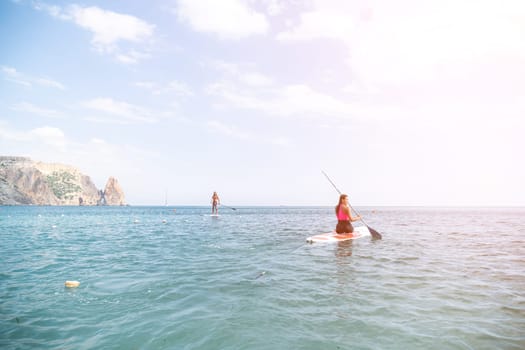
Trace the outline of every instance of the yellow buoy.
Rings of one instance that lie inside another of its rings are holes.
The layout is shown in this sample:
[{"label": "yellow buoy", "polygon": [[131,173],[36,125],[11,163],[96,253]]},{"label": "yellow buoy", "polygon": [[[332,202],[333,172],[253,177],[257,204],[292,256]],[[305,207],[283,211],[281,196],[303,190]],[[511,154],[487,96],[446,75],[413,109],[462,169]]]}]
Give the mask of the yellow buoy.
[{"label": "yellow buoy", "polygon": [[75,288],[79,286],[80,284],[80,282],[78,281],[66,281],[65,283],[65,287],[70,288]]}]

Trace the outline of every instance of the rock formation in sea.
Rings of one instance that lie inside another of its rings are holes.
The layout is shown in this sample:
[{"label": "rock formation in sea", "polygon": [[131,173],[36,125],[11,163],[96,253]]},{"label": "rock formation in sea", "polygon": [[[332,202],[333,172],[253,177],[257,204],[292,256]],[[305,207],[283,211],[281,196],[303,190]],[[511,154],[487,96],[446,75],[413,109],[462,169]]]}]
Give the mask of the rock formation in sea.
[{"label": "rock formation in sea", "polygon": [[104,194],[105,199],[107,205],[125,205],[125,199],[123,191],[117,180],[113,177],[110,177],[107,182],[105,187]]},{"label": "rock formation in sea", "polygon": [[[124,194],[116,179],[110,178],[104,191],[99,191],[91,180],[89,176],[83,174],[75,167],[61,164],[37,162],[25,157],[0,156],[0,205],[125,205]],[[111,196],[111,201],[101,201],[107,191]]]}]

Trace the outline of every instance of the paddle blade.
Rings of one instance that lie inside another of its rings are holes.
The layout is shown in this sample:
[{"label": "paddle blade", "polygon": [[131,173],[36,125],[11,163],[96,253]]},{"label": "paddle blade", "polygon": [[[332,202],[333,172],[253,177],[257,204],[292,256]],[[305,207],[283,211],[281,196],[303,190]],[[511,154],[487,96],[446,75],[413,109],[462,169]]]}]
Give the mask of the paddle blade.
[{"label": "paddle blade", "polygon": [[382,239],[382,235],[377,231],[369,226],[366,227],[369,229],[369,230],[373,239]]},{"label": "paddle blade", "polygon": [[223,205],[221,206],[228,208],[232,210],[238,210],[236,208],[225,205],[220,204]]}]

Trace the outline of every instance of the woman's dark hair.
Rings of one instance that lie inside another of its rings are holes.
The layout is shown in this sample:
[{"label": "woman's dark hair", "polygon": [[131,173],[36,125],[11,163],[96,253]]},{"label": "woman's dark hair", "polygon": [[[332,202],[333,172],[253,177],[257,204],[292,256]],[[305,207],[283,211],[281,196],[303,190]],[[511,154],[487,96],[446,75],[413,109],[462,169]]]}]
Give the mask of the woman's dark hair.
[{"label": "woman's dark hair", "polygon": [[339,202],[337,206],[335,208],[336,215],[338,214],[339,210],[340,207],[344,199],[348,197],[346,194],[341,194],[339,198]]}]

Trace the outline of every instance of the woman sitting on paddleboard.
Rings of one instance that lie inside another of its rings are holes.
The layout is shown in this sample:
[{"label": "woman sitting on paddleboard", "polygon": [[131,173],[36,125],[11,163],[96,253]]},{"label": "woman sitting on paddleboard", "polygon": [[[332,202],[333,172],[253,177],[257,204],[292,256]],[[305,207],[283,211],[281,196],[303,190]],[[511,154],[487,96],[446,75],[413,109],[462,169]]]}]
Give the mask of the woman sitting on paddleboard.
[{"label": "woman sitting on paddleboard", "polygon": [[338,205],[335,208],[335,210],[338,221],[336,228],[336,233],[340,234],[345,233],[352,233],[354,230],[351,222],[356,221],[362,219],[359,215],[353,219],[352,217],[350,207],[348,203],[348,196],[345,194],[341,194],[340,196]]}]

